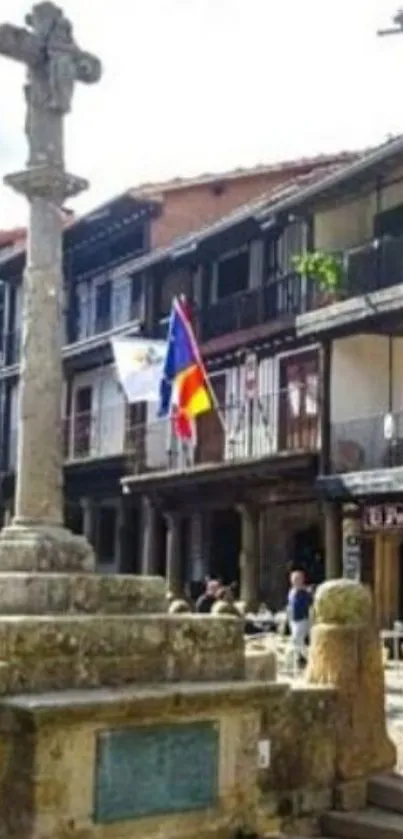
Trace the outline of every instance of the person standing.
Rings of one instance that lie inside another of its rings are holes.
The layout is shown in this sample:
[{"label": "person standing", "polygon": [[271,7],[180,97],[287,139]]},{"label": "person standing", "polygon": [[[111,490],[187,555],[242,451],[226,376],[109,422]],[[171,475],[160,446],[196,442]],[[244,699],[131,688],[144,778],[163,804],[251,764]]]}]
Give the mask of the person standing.
[{"label": "person standing", "polygon": [[312,605],[312,595],[306,586],[304,572],[295,569],[290,576],[290,582],[291,586],[289,591],[288,598],[287,611],[291,634],[291,640],[295,656],[297,656],[299,665],[305,663],[307,656],[307,647],[306,643],[308,638],[310,626],[310,612]]},{"label": "person standing", "polygon": [[204,593],[199,597],[196,603],[196,613],[206,614],[210,613],[215,602],[216,602],[218,594],[220,589],[220,585],[219,581],[215,580],[208,580],[206,584],[206,588]]}]

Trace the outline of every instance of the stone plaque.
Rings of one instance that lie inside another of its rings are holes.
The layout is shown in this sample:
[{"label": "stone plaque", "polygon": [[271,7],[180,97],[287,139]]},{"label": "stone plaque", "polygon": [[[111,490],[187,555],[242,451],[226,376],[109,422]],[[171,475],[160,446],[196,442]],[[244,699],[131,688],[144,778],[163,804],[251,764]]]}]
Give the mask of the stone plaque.
[{"label": "stone plaque", "polygon": [[183,812],[207,808],[217,803],[218,792],[219,734],[216,724],[208,722],[185,724],[148,726],[102,732],[98,735],[96,754],[94,803],[94,821],[98,823],[110,823],[153,815]]}]

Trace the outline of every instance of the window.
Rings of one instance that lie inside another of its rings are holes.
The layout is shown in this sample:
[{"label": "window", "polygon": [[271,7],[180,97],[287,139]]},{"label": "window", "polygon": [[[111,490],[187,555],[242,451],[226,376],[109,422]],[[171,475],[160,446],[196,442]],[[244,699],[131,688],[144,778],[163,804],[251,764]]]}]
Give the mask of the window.
[{"label": "window", "polygon": [[131,319],[137,319],[141,321],[144,319],[145,313],[145,298],[143,276],[138,274],[133,278],[131,280]]},{"label": "window", "polygon": [[284,230],[278,241],[277,259],[278,263],[278,267],[281,275],[288,274],[294,270],[293,263],[293,257],[306,250],[307,228],[305,221],[299,219],[289,224]]},{"label": "window", "polygon": [[93,396],[92,387],[86,385],[77,388],[74,393],[72,434],[71,447],[71,455],[73,459],[90,456],[91,452],[92,432],[92,426],[93,422],[92,411]]},{"label": "window", "polygon": [[218,262],[217,277],[217,301],[242,291],[247,290],[249,278],[249,249],[247,248],[225,256]]},{"label": "window", "polygon": [[77,340],[79,341],[89,337],[92,333],[92,303],[90,291],[91,291],[89,283],[83,282],[78,284],[77,289]]},{"label": "window", "polygon": [[95,303],[94,304],[94,332],[98,333],[106,331],[110,328],[110,316],[111,294],[111,283],[105,279],[101,281],[95,281],[94,296]]},{"label": "window", "polygon": [[280,362],[280,380],[281,384],[279,429],[280,433],[280,448],[287,449],[303,449],[314,450],[318,445],[319,423],[319,378],[318,355],[316,351],[310,351],[283,358]]},{"label": "window", "polygon": [[132,282],[131,278],[128,276],[117,278],[112,282],[111,295],[111,308],[112,326],[119,326],[123,325],[131,320],[131,304]]},{"label": "window", "polygon": [[295,359],[285,367],[286,385],[288,396],[289,411],[292,418],[307,417],[317,417],[318,413],[318,375],[317,362],[313,359],[304,359],[299,363]]}]

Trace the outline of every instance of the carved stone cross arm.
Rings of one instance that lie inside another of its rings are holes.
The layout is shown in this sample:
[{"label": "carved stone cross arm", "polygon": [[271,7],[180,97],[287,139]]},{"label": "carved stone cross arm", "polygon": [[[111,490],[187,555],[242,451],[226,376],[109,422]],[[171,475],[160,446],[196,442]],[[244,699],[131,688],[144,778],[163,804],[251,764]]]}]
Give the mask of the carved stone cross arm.
[{"label": "carved stone cross arm", "polygon": [[[24,28],[8,24],[0,24],[0,55],[14,59],[34,69],[43,61],[43,55],[40,43],[36,35],[31,33]],[[76,80],[85,83],[96,83],[101,77],[102,69],[100,59],[88,52],[84,52],[74,46],[69,53],[70,57],[74,62]]]},{"label": "carved stone cross arm", "polygon": [[39,43],[36,37],[23,28],[6,23],[0,25],[0,54],[21,62],[29,66],[33,66],[40,61],[41,56]]}]

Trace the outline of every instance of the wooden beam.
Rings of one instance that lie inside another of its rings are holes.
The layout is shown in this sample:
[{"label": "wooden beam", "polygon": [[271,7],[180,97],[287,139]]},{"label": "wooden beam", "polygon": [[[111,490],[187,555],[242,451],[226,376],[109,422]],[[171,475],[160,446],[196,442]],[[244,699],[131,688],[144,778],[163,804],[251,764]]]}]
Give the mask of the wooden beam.
[{"label": "wooden beam", "polygon": [[321,449],[319,461],[320,471],[321,474],[328,474],[331,470],[331,375],[333,342],[329,339],[324,340],[320,349],[319,377],[320,387],[320,412],[321,434]]}]

